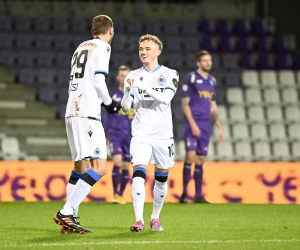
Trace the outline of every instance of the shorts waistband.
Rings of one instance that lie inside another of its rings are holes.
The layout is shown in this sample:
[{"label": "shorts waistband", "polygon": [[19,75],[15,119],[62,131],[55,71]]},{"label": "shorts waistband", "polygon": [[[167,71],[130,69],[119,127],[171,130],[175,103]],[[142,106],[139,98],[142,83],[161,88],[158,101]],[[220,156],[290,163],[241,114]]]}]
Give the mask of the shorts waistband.
[{"label": "shorts waistband", "polygon": [[100,121],[101,123],[101,119],[99,118],[89,116],[86,118],[93,120]]}]

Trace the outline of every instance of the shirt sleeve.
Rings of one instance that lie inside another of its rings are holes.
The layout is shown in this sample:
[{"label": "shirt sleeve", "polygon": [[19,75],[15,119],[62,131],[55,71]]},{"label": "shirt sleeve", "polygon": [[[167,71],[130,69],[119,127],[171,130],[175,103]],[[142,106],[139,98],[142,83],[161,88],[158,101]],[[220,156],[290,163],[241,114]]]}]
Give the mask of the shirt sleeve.
[{"label": "shirt sleeve", "polygon": [[107,77],[109,73],[109,63],[111,51],[111,48],[109,44],[104,45],[98,46],[96,55],[96,59],[95,74],[102,74],[106,76],[104,77]]},{"label": "shirt sleeve", "polygon": [[179,79],[179,75],[176,70],[172,70],[172,71],[169,76],[165,86],[165,89],[169,89],[175,92],[173,93],[176,93],[178,87]]},{"label": "shirt sleeve", "polygon": [[191,83],[191,74],[189,74],[185,76],[184,81],[182,87],[182,93],[181,97],[184,98],[190,98],[191,96],[191,90],[192,92],[191,86],[192,88]]}]

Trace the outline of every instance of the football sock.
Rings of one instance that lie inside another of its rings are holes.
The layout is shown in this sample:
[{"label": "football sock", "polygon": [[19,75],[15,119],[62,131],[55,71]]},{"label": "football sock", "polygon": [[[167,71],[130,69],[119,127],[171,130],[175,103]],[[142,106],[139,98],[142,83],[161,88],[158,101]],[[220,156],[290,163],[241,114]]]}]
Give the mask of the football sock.
[{"label": "football sock", "polygon": [[95,183],[101,179],[101,175],[100,177],[94,170],[90,169],[88,169],[80,178],[77,182],[77,183],[70,197],[68,198],[66,203],[63,208],[60,212],[64,215],[68,215],[73,214],[73,212],[79,205],[89,193],[91,188]]},{"label": "football sock", "polygon": [[[71,195],[75,188],[76,184],[81,176],[82,176],[82,174],[74,171],[75,170],[72,170],[68,183],[67,182],[66,193],[67,199],[70,198]],[[79,206],[76,208],[74,208],[74,217],[77,217],[79,208]]]},{"label": "football sock", "polygon": [[122,196],[127,184],[129,180],[129,171],[124,169],[123,168],[121,175],[121,183],[120,188],[119,195]]},{"label": "football sock", "polygon": [[132,187],[131,191],[133,204],[136,221],[140,220],[143,224],[144,223],[143,214],[145,198],[145,189],[144,185],[146,176],[146,169],[141,167],[137,167],[136,169],[135,167],[133,174]]},{"label": "football sock", "polygon": [[165,200],[167,193],[168,189],[168,185],[167,182],[160,182],[156,180],[155,179],[155,184],[153,190],[154,197],[153,210],[151,217],[151,219],[155,218],[159,219],[159,216]]},{"label": "football sock", "polygon": [[190,179],[191,173],[191,165],[193,165],[186,162],[184,162],[183,175],[183,193],[187,195],[187,187]]},{"label": "football sock", "polygon": [[195,168],[194,172],[195,188],[195,199],[200,198],[201,198],[202,194],[202,190],[203,176],[203,169],[202,165],[196,165]]},{"label": "football sock", "polygon": [[114,194],[118,194],[119,186],[121,180],[120,178],[121,176],[120,171],[120,167],[115,165],[114,164],[112,172],[112,176],[113,188]]}]

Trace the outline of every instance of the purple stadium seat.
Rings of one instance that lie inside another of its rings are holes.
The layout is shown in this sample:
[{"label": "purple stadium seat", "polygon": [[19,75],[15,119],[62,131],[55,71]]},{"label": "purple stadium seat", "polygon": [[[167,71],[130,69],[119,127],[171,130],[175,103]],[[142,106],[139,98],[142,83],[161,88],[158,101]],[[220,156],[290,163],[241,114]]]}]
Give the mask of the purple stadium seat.
[{"label": "purple stadium seat", "polygon": [[11,31],[12,29],[12,18],[11,16],[7,16],[1,15],[0,18],[0,29],[1,33],[3,31]]},{"label": "purple stadium seat", "polygon": [[257,54],[253,53],[251,54],[244,54],[241,56],[240,65],[242,67],[248,69],[255,69],[257,64],[258,58]]},{"label": "purple stadium seat", "polygon": [[55,17],[57,18],[53,18],[52,22],[53,26],[53,31],[59,33],[64,33],[69,31],[69,25],[68,20],[64,17]]},{"label": "purple stadium seat", "polygon": [[224,53],[222,56],[222,62],[223,68],[228,69],[237,69],[239,68],[240,60],[240,54],[234,53]]},{"label": "purple stadium seat", "polygon": [[67,86],[69,85],[70,77],[70,69],[57,69],[56,74],[56,82],[58,86]]},{"label": "purple stadium seat", "polygon": [[71,63],[72,53],[67,52],[63,51],[61,51],[56,54],[56,58],[55,63],[56,61],[56,67],[61,68],[68,68],[70,71]]},{"label": "purple stadium seat", "polygon": [[204,33],[212,34],[215,33],[216,30],[215,23],[213,20],[204,19],[200,21],[200,31]]},{"label": "purple stadium seat", "polygon": [[52,38],[50,34],[38,34],[35,39],[35,47],[38,49],[49,49],[51,48]]},{"label": "purple stadium seat", "polygon": [[299,68],[300,70],[300,54],[297,54],[294,59],[294,68],[298,70]]},{"label": "purple stadium seat", "polygon": [[39,16],[35,18],[33,24],[34,22],[34,27],[35,31],[40,32],[49,32],[50,30],[50,22],[48,18],[47,17]]},{"label": "purple stadium seat", "polygon": [[245,19],[240,19],[242,20],[237,20],[235,24],[234,30],[236,34],[244,35],[252,33],[251,32],[251,25],[250,21]]},{"label": "purple stadium seat", "polygon": [[67,104],[61,104],[58,110],[57,111],[57,118],[60,119],[65,119],[66,105]]},{"label": "purple stadium seat", "polygon": [[161,33],[161,25],[159,20],[155,19],[146,19],[145,22],[145,33],[151,34],[154,35],[160,35]]},{"label": "purple stadium seat", "polygon": [[199,50],[200,41],[199,37],[195,36],[185,36],[183,41],[184,49],[187,52],[192,52],[197,53]]},{"label": "purple stadium seat", "polygon": [[18,16],[16,17],[15,18],[15,30],[19,32],[27,32],[31,31],[31,21],[29,17],[22,16]]},{"label": "purple stadium seat", "polygon": [[217,70],[221,68],[220,57],[218,53],[211,53],[212,63],[212,68]]},{"label": "purple stadium seat", "polygon": [[226,74],[224,76],[224,82],[227,87],[232,86],[237,87],[241,86],[241,73],[238,69],[238,71],[230,71],[226,72]]},{"label": "purple stadium seat", "polygon": [[164,20],[162,24],[163,26],[164,34],[169,35],[177,35],[179,31],[179,24],[178,20],[174,19],[167,19],[165,20]]},{"label": "purple stadium seat", "polygon": [[257,67],[260,69],[273,69],[275,66],[275,60],[274,55],[270,54],[265,54],[261,55],[258,61]]},{"label": "purple stadium seat", "polygon": [[268,37],[262,36],[263,37],[258,37],[256,43],[256,49],[259,51],[270,51],[272,48],[273,39],[272,37]]},{"label": "purple stadium seat", "polygon": [[293,59],[291,54],[281,54],[277,56],[276,65],[278,69],[292,69],[293,67]]},{"label": "purple stadium seat", "polygon": [[164,44],[166,51],[171,52],[180,52],[182,50],[181,47],[181,41],[179,36],[168,36],[165,40]]},{"label": "purple stadium seat", "polygon": [[242,51],[246,51],[248,52],[253,50],[254,48],[255,42],[254,44],[255,40],[254,37],[249,37],[249,36],[247,37],[240,37],[240,38],[237,44],[237,50]]},{"label": "purple stadium seat", "polygon": [[55,90],[50,86],[41,86],[43,87],[39,87],[37,95],[38,100],[41,101],[51,104],[55,104],[56,103],[55,98]]},{"label": "purple stadium seat", "polygon": [[118,34],[114,36],[112,43],[112,47],[114,52],[121,52],[123,53],[127,48],[126,49],[127,41],[127,36],[122,34]]},{"label": "purple stadium seat", "polygon": [[192,19],[186,19],[182,20],[182,34],[185,35],[195,35],[199,32],[198,31],[197,25],[198,27],[197,21],[196,21]]},{"label": "purple stadium seat", "polygon": [[184,64],[183,63],[183,58],[181,54],[174,53],[170,53],[168,57],[167,62],[168,67],[172,68],[178,71],[179,69],[183,68]]},{"label": "purple stadium seat", "polygon": [[12,33],[7,33],[1,32],[0,35],[0,49],[9,49],[13,48],[14,36],[14,34]]},{"label": "purple stadium seat", "polygon": [[214,52],[218,50],[218,38],[216,37],[212,37],[208,36],[203,38],[201,44],[201,48],[202,50],[206,50],[210,52]]},{"label": "purple stadium seat", "polygon": [[269,34],[269,30],[267,20],[259,19],[254,21],[253,20],[252,26],[252,30],[253,34],[260,35],[264,35]]},{"label": "purple stadium seat", "polygon": [[70,27],[72,32],[75,33],[85,33],[89,32],[88,24],[87,23],[87,19],[86,19],[82,17],[75,16],[71,18],[70,23]]},{"label": "purple stadium seat", "polygon": [[273,48],[276,52],[278,52],[289,51],[290,49],[289,41],[288,40],[286,37],[277,37],[274,39]]},{"label": "purple stadium seat", "polygon": [[34,64],[35,59],[33,51],[22,51],[24,50],[20,51],[19,52],[17,56],[18,66],[27,67],[32,67]]},{"label": "purple stadium seat", "polygon": [[8,50],[4,49],[6,50],[1,50],[0,53],[0,65],[3,65],[9,67],[13,67],[17,66],[15,64],[15,58],[14,51],[12,50]]},{"label": "purple stadium seat", "polygon": [[26,33],[18,33],[16,37],[16,48],[21,49],[31,49],[32,47],[32,38],[30,34]]},{"label": "purple stadium seat", "polygon": [[55,35],[53,39],[54,47],[55,49],[60,50],[69,50],[70,48],[70,38],[68,34],[59,34]]},{"label": "purple stadium seat", "polygon": [[39,51],[36,58],[37,63],[37,67],[51,67],[53,65],[53,61],[52,52],[50,51]]},{"label": "purple stadium seat", "polygon": [[58,103],[62,104],[66,104],[68,100],[68,95],[69,97],[68,90],[70,88],[66,87],[63,87],[59,89],[57,95],[57,99]]},{"label": "purple stadium seat", "polygon": [[54,84],[54,78],[53,73],[51,69],[39,69],[37,73],[37,80],[38,86],[42,86],[46,85],[50,86]]},{"label": "purple stadium seat", "polygon": [[219,49],[220,51],[229,52],[235,51],[236,47],[236,37],[229,36],[231,37],[223,37],[220,42],[219,45]]},{"label": "purple stadium seat", "polygon": [[221,35],[228,35],[232,34],[233,30],[233,26],[231,21],[227,20],[226,20],[222,19],[224,20],[219,20],[217,24],[217,33]]},{"label": "purple stadium seat", "polygon": [[127,30],[128,34],[139,34],[143,33],[143,29],[141,20],[137,18],[132,18],[127,21]]},{"label": "purple stadium seat", "polygon": [[29,86],[36,86],[35,77],[35,72],[33,68],[20,68],[18,72],[18,82],[21,83],[25,84]]}]

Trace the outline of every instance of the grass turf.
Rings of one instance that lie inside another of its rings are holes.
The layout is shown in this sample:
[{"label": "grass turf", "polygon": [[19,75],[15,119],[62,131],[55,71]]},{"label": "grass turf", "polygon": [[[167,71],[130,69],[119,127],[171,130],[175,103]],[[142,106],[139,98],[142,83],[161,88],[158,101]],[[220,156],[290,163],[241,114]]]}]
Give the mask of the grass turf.
[{"label": "grass turf", "polygon": [[79,213],[81,225],[94,231],[93,233],[84,235],[74,234],[63,235],[59,233],[60,227],[51,220],[53,216],[64,204],[60,202],[38,203],[28,203],[22,202],[8,203],[0,202],[0,209],[0,249],[83,249],[87,250],[98,249],[151,249],[155,248],[164,249],[286,249],[300,249],[300,207],[296,205],[253,205],[231,204],[218,205],[206,204],[165,204],[161,216],[161,221],[164,228],[163,232],[154,232],[150,230],[149,223],[152,208],[152,204],[145,204],[145,231],[141,233],[133,233],[128,229],[134,221],[132,204],[120,205],[101,203],[85,203],[81,205]]}]

